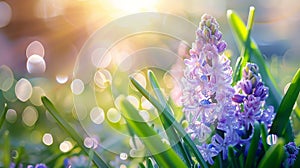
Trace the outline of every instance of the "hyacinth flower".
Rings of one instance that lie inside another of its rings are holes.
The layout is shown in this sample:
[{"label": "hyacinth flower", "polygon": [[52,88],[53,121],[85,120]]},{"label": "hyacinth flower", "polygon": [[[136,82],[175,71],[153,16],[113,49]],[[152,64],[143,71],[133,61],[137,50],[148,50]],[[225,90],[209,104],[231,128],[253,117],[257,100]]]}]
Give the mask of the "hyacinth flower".
[{"label": "hyacinth flower", "polygon": [[184,76],[182,79],[183,85],[183,93],[182,98],[183,110],[190,126],[187,128],[187,132],[190,133],[193,139],[202,143],[199,149],[205,160],[212,164],[214,162],[211,158],[219,153],[214,151],[210,152],[206,152],[210,149],[218,151],[218,149],[211,145],[207,145],[205,142],[209,136],[210,136],[215,123],[220,120],[224,112],[234,112],[234,107],[231,102],[234,91],[231,85],[232,81],[232,70],[230,66],[230,62],[223,53],[226,48],[226,44],[222,39],[222,34],[219,29],[219,25],[215,18],[206,14],[203,15],[197,31],[196,32],[196,40],[190,51],[190,58],[184,60],[185,65]]},{"label": "hyacinth flower", "polygon": [[222,152],[223,159],[227,158],[227,150],[229,146],[242,145],[248,145],[253,133],[253,127],[255,122],[263,123],[269,127],[274,117],[273,106],[265,106],[265,101],[268,96],[268,89],[263,83],[259,72],[258,65],[248,63],[243,72],[243,78],[233,89],[232,85],[232,70],[230,66],[230,61],[224,56],[223,52],[226,48],[226,43],[221,39],[222,34],[219,30],[219,26],[215,18],[205,14],[202,18],[196,33],[196,40],[190,52],[190,58],[184,60],[185,66],[183,81],[183,92],[182,99],[184,112],[189,125],[187,131],[196,142],[199,142],[198,148],[205,160],[213,165],[213,157]]},{"label": "hyacinth flower", "polygon": [[285,167],[289,167],[293,166],[295,161],[296,161],[297,156],[299,152],[299,146],[298,148],[294,142],[290,142],[284,146],[286,158],[283,163],[284,168]]},{"label": "hyacinth flower", "polygon": [[[243,70],[243,76],[242,80],[238,82],[235,88],[236,92],[232,99],[236,106],[236,110],[235,115],[237,119],[237,129],[241,131],[247,131],[254,126],[255,121],[266,124],[265,125],[269,128],[275,115],[273,106],[267,106],[265,101],[268,97],[269,91],[268,87],[264,86],[262,79],[259,73],[259,69],[257,65],[249,62]],[[250,136],[251,138],[251,133]]]}]

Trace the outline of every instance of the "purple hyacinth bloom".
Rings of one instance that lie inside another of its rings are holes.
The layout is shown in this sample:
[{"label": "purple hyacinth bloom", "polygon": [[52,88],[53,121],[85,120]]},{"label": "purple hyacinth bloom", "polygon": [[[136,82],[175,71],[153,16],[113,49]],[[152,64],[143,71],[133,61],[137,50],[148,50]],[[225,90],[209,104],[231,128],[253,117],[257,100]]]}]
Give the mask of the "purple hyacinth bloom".
[{"label": "purple hyacinth bloom", "polygon": [[190,126],[193,126],[196,121],[207,125],[208,126],[218,120],[224,111],[225,105],[231,104],[231,99],[235,90],[231,87],[232,77],[232,70],[230,66],[230,61],[221,53],[226,49],[226,44],[222,39],[221,41],[222,34],[219,30],[219,25],[213,16],[203,15],[197,31],[196,32],[196,39],[190,52],[190,58],[184,60],[185,66],[184,73],[184,77],[182,78],[183,86],[182,102],[187,120],[190,122]]},{"label": "purple hyacinth bloom", "polygon": [[238,119],[240,127],[239,130],[243,130],[246,131],[250,129],[250,127],[254,127],[254,122],[259,121],[257,122],[263,123],[269,128],[275,115],[274,112],[274,107],[266,105],[265,101],[268,96],[268,89],[263,83],[261,77],[259,73],[259,69],[257,65],[253,63],[248,63],[243,70],[243,76],[242,80],[237,83],[236,88],[236,92],[232,99],[236,105],[236,115]]},{"label": "purple hyacinth bloom", "polygon": [[209,163],[209,164],[213,165],[214,163],[213,159],[212,159],[213,157],[218,155],[219,152],[214,145],[210,144],[203,143],[201,146],[197,146],[198,149],[203,157],[203,159]]},{"label": "purple hyacinth bloom", "polygon": [[31,165],[28,165],[27,168],[47,168],[47,166],[45,164],[41,163],[37,164],[35,166]]},{"label": "purple hyacinth bloom", "polygon": [[44,164],[40,163],[41,164],[37,164],[36,163],[35,168],[46,168],[48,167]]},{"label": "purple hyacinth bloom", "polygon": [[294,163],[296,159],[299,152],[299,146],[298,148],[294,142],[290,142],[284,146],[286,158],[284,162],[284,164],[288,166],[288,167],[293,166]]},{"label": "purple hyacinth bloom", "polygon": [[[183,110],[189,125],[187,131],[195,142],[204,143],[198,147],[205,160],[212,164],[213,162],[212,157],[216,156],[219,152],[223,151],[224,157],[228,156],[225,154],[229,145],[235,145],[237,141],[236,134],[233,130],[238,127],[234,125],[238,122],[235,116],[235,107],[232,100],[235,91],[231,85],[232,81],[232,69],[230,66],[230,60],[222,53],[226,48],[226,44],[222,39],[222,34],[219,30],[219,25],[214,17],[205,14],[203,15],[197,31],[196,32],[196,39],[190,51],[190,58],[184,60],[185,65],[184,74],[182,80],[183,88],[182,97]],[[217,134],[214,140],[215,144],[206,144],[207,139],[210,138],[215,129],[221,129],[226,133],[223,142]],[[237,97],[237,98],[242,100],[245,96],[243,94],[243,98]]]}]

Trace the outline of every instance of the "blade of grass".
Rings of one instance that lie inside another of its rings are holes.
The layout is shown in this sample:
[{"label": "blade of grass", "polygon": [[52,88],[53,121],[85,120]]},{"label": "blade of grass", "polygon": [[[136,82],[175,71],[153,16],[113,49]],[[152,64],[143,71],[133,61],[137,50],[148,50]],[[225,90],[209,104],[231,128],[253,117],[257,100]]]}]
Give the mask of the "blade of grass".
[{"label": "blade of grass", "polygon": [[10,142],[9,135],[9,131],[6,130],[4,133],[3,138],[4,142],[3,151],[3,163],[4,167],[10,167],[11,158],[10,157]]},{"label": "blade of grass", "polygon": [[[41,99],[44,105],[49,112],[56,121],[60,127],[64,129],[72,138],[74,140],[77,142],[78,146],[82,148],[86,155],[89,155],[89,149],[85,147],[83,143],[83,139],[78,133],[78,132],[71,127],[68,122],[63,119],[59,114],[59,113],[51,102],[48,98],[43,96]],[[100,156],[96,153],[93,157],[93,160],[94,164],[98,167],[108,168],[109,166],[102,160]]]},{"label": "blade of grass", "polygon": [[88,167],[92,167],[92,162],[94,154],[94,152],[93,148],[90,148],[88,158]]},{"label": "blade of grass", "polygon": [[160,111],[162,115],[164,115],[167,120],[172,123],[178,134],[183,138],[184,142],[188,145],[195,156],[201,167],[208,168],[208,166],[207,164],[204,160],[193,141],[192,141],[190,137],[184,130],[180,124],[176,121],[172,115],[169,114],[172,112],[167,112],[166,110],[152,95],[137,82],[134,78],[130,77],[130,79],[133,85],[139,90],[142,95],[156,107],[158,111]]},{"label": "blade of grass", "polygon": [[267,152],[265,154],[259,164],[258,168],[264,168],[269,167],[276,168],[281,166],[281,162],[284,156],[284,141],[282,139],[278,139],[278,141],[275,145],[271,146]]},{"label": "blade of grass", "polygon": [[234,148],[231,146],[229,146],[228,149],[228,156],[233,168],[239,168],[240,167],[237,159],[234,153]]},{"label": "blade of grass", "polygon": [[292,80],[290,85],[287,91],[282,100],[278,110],[272,124],[271,128],[270,133],[275,134],[278,136],[282,137],[285,135],[286,129],[287,126],[289,122],[289,118],[291,114],[295,103],[299,94],[300,88],[300,68],[299,68]]},{"label": "blade of grass", "polygon": [[0,131],[2,127],[5,120],[8,108],[6,102],[4,105],[3,111],[0,118]]},{"label": "blade of grass", "polygon": [[125,114],[127,123],[141,139],[144,143],[147,149],[148,149],[155,159],[157,163],[160,167],[187,167],[185,164],[174,151],[171,147],[161,141],[161,137],[148,125],[144,122],[139,122],[144,120],[139,115],[139,114],[138,110],[129,102],[124,98],[122,98],[120,102],[121,102],[121,111]]},{"label": "blade of grass", "polygon": [[[181,140],[177,134],[175,129],[172,125],[172,123],[168,122],[164,115],[160,115],[160,119],[162,123],[168,137],[171,145],[174,150],[180,155],[180,157],[184,159],[185,163],[189,165],[193,165],[193,163],[190,157],[189,158],[190,155],[183,145],[181,141]],[[148,77],[151,85],[154,91],[154,92],[158,99],[161,105],[162,104],[167,110],[165,111],[169,112],[172,112],[172,110],[164,96],[157,81],[156,77],[152,71],[150,69],[148,72]],[[173,115],[173,113],[168,113],[171,115]]]},{"label": "blade of grass", "polygon": [[[255,41],[251,38],[249,38],[250,40],[250,44],[251,52],[253,57],[251,57],[251,61],[253,61],[259,66],[261,75],[265,82],[268,87],[269,87],[270,95],[268,99],[268,102],[272,102],[274,103],[270,103],[274,106],[275,110],[276,111],[280,103],[282,97],[274,79],[270,72],[260,51]],[[239,18],[238,14],[231,10],[227,10],[227,16],[228,22],[235,38],[238,47],[241,51],[247,40],[247,28],[240,17]]]},{"label": "blade of grass", "polygon": [[267,151],[269,149],[269,145],[267,143],[267,138],[268,132],[266,127],[265,124],[262,123],[260,126],[261,130],[261,134],[262,142],[264,149],[264,151]]},{"label": "blade of grass", "polygon": [[[251,53],[250,40],[251,42],[251,32],[253,25],[254,21],[254,17],[255,9],[254,7],[250,7],[248,18],[247,27],[246,41],[243,46],[241,50],[241,54],[236,64],[233,75],[233,82],[232,84],[234,85],[240,80],[242,75],[242,71],[243,67],[245,67],[247,63],[250,59]],[[236,22],[235,20],[234,24],[238,24],[240,22]]]},{"label": "blade of grass", "polygon": [[254,162],[255,164],[255,159],[256,153],[258,146],[260,138],[260,124],[256,122],[254,124],[254,132],[251,142],[250,147],[248,151],[245,167],[246,168],[248,168],[255,167]]}]

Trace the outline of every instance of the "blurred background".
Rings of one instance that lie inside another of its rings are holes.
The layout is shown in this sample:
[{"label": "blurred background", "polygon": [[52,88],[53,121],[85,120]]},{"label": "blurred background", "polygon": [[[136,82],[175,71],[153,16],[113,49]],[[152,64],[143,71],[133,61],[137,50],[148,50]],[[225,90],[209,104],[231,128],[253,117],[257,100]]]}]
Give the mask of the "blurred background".
[{"label": "blurred background", "polygon": [[[201,0],[193,0],[188,2],[182,1],[173,2],[166,0],[161,1],[157,0],[147,0],[143,1],[133,0],[47,0],[30,0],[24,1],[9,0],[5,1],[0,1],[0,65],[7,65],[17,74],[27,74],[26,65],[27,58],[26,56],[26,48],[34,41],[39,41],[44,50],[44,58],[46,65],[46,70],[42,75],[54,80],[56,75],[62,74],[71,75],[73,70],[75,61],[78,53],[89,36],[98,29],[116,19],[130,14],[147,11],[168,13],[183,17],[197,25],[203,13],[209,13],[217,18],[221,26],[225,39],[229,45],[228,49],[232,50],[232,56],[237,57],[238,53],[226,20],[226,10],[231,9],[235,10],[246,22],[249,6],[252,5],[256,7],[256,13],[255,22],[252,35],[260,47],[265,56],[274,64],[280,63],[285,68],[274,68],[274,74],[277,74],[276,69],[289,71],[292,66],[286,66],[287,62],[297,63],[300,59],[297,55],[299,47],[299,27],[300,3],[296,0],[241,1],[243,0],[224,1],[220,2],[216,0],[209,1]],[[286,80],[291,74],[286,74],[279,84],[283,85]],[[274,55],[276,60],[271,60]],[[161,38],[157,35],[156,39]]]},{"label": "blurred background", "polygon": [[[112,98],[110,89],[106,86],[112,83],[113,76],[111,72],[119,68],[122,61],[139,49],[153,46],[165,49],[176,54],[184,57],[191,44],[158,34],[141,34],[120,41],[107,53],[104,60],[98,60],[97,53],[101,52],[101,48],[91,51],[92,64],[100,70],[95,73],[93,84],[74,78],[76,62],[85,43],[97,30],[121,17],[142,12],[156,12],[170,14],[184,18],[197,26],[204,12],[213,15],[218,21],[224,38],[228,45],[226,54],[230,56],[233,66],[239,54],[238,50],[226,19],[226,10],[233,9],[246,21],[250,5],[255,6],[256,10],[255,20],[252,35],[261,50],[282,93],[300,65],[300,28],[300,2],[296,0],[268,0],[262,1],[226,0],[192,0],[188,1],[180,0],[175,2],[170,0],[34,0],[0,0],[0,82],[1,89],[0,100],[1,108],[4,103],[8,104],[9,110],[4,127],[0,132],[2,136],[5,129],[10,130],[13,149],[17,149],[21,146],[25,147],[29,153],[24,159],[28,162],[46,162],[50,155],[70,152],[77,153],[75,143],[59,128],[49,114],[43,107],[39,98],[43,95],[50,97],[66,119],[76,127],[79,122],[83,125],[89,135],[83,134],[87,139],[87,145],[91,146],[95,140],[88,139],[94,134],[97,142],[105,146],[97,152],[103,153],[109,147],[111,151],[103,154],[111,160],[111,165],[116,167],[129,166],[128,157],[133,157],[141,150],[132,144],[135,140],[128,138],[120,139],[118,135],[113,133],[124,129],[122,118],[114,104],[117,99]],[[146,110],[154,110],[147,101],[135,93],[127,98],[141,109],[141,114],[149,120],[150,116]],[[166,93],[169,95],[174,85],[170,84],[171,77],[160,70],[157,70]],[[134,76],[146,87],[145,70],[142,70]],[[127,89],[120,78],[116,85],[117,87]],[[96,102],[92,103],[87,97],[96,96]],[[84,106],[76,107],[77,112],[74,112],[76,104],[88,104]],[[77,99],[73,95],[83,95],[85,98]],[[170,69],[175,62],[167,65]],[[195,32],[185,32],[194,36]],[[115,144],[121,145],[113,148]],[[60,165],[63,161],[57,161]],[[143,148],[142,143],[139,148]],[[0,146],[0,156],[2,155]]]}]

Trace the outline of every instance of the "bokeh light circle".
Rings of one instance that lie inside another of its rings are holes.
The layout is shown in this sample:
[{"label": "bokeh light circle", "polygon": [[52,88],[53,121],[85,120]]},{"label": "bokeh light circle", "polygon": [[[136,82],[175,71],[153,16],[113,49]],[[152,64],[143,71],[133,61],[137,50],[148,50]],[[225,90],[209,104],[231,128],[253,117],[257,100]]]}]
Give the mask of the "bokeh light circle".
[{"label": "bokeh light circle", "polygon": [[42,57],[43,58],[45,54],[45,50],[44,47],[41,42],[37,41],[35,41],[31,42],[27,47],[26,50],[26,54],[27,58],[28,58],[33,55],[38,55]]},{"label": "bokeh light circle", "polygon": [[4,1],[1,1],[0,4],[0,9],[1,13],[0,18],[0,28],[4,27],[8,25],[12,17],[12,10],[9,4]]},{"label": "bokeh light circle", "polygon": [[21,79],[16,83],[15,90],[15,94],[18,99],[23,102],[25,102],[30,98],[32,94],[32,89],[33,91],[31,83],[27,80],[27,79],[23,78]]},{"label": "bokeh light circle", "polygon": [[93,122],[93,123],[97,124],[101,124],[105,119],[105,115],[103,109],[99,107],[94,107],[90,112],[90,118]]},{"label": "bokeh light circle", "polygon": [[4,91],[8,91],[11,87],[13,84],[14,80],[14,76],[12,71],[9,67],[5,65],[1,65],[0,68],[0,90]]},{"label": "bokeh light circle", "polygon": [[45,72],[46,68],[46,63],[44,59],[39,55],[33,54],[35,55],[31,55],[28,59],[26,65],[27,71],[30,73],[36,74],[37,73],[41,73]]},{"label": "bokeh light circle", "polygon": [[[130,83],[128,76],[135,78],[145,87],[149,88],[147,80],[147,69],[149,68],[166,73],[178,59],[177,52],[168,48],[164,48],[153,46],[140,49],[131,48],[128,46],[123,50],[116,47],[124,41],[132,37],[149,33],[167,37],[177,40],[178,44],[183,41],[190,45],[194,40],[194,34],[185,32],[195,32],[198,26],[183,18],[173,15],[161,13],[145,12],[122,17],[113,21],[96,31],[87,41],[79,53],[73,73],[73,79],[79,80],[85,93],[77,92],[72,89],[76,111],[80,115],[85,112],[90,115],[89,117],[79,120],[88,135],[92,135],[99,134],[99,130],[94,127],[98,123],[105,123],[100,125],[96,128],[109,127],[113,132],[113,137],[117,137],[124,140],[130,137],[129,133],[121,129],[115,127],[123,127],[129,116],[125,116],[120,107],[120,100],[126,99],[135,105],[140,116],[144,120],[152,120],[152,116],[157,117],[157,112],[151,104],[140,95]],[[99,144],[103,148],[119,154],[124,152],[109,143],[104,142]],[[132,149],[127,153],[131,156],[141,156],[145,154],[144,149]],[[102,109],[104,111],[107,122],[102,121],[103,117]],[[93,120],[97,114],[101,120],[99,121]],[[174,26],[168,25],[181,25],[181,30]],[[149,110],[156,113],[150,116]],[[161,148],[161,152],[168,149]],[[101,110],[94,107],[101,107]],[[146,138],[154,138],[155,137],[144,137]]]}]

